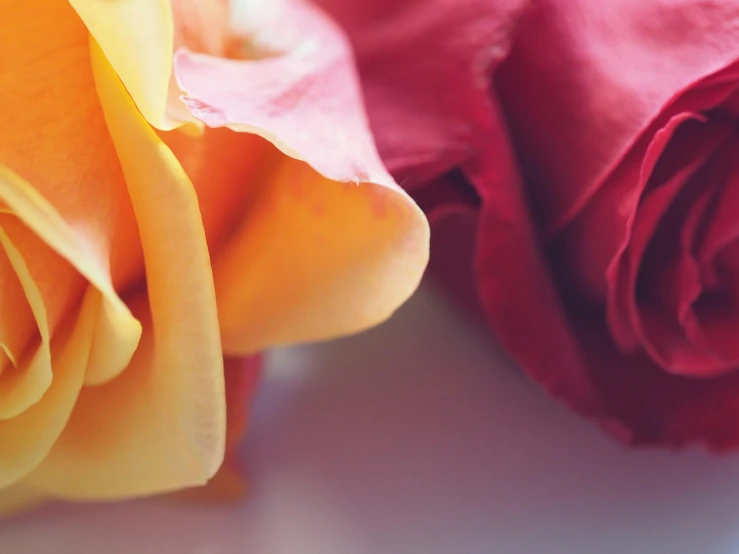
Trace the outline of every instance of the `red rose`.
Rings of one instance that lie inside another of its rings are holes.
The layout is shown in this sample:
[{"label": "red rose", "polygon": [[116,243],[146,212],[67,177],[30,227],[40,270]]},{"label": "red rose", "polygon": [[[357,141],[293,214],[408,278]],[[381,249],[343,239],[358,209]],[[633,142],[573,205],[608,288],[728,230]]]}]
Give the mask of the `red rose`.
[{"label": "red rose", "polygon": [[[372,122],[377,128],[381,152],[387,157],[389,138],[409,136],[398,124],[378,115],[384,111],[374,91],[390,89],[420,110],[428,107],[422,119],[466,153],[449,166],[414,160],[389,165],[398,175],[404,175],[431,216],[463,212],[476,219],[475,279],[483,310],[500,340],[529,375],[582,414],[595,417],[624,441],[678,445],[697,440],[717,450],[739,445],[739,170],[739,2],[727,0],[540,0],[520,21],[511,53],[498,69],[485,96],[484,115],[462,112],[458,105],[443,114],[453,114],[455,126],[433,126],[441,116],[418,100],[423,94],[398,79],[394,81],[376,66],[405,64],[412,75],[410,52],[424,60],[425,83],[443,83],[430,96],[467,99],[471,84],[458,76],[477,54],[493,51],[502,59],[512,28],[467,51],[468,57],[448,66],[432,56],[449,50],[456,37],[437,32],[437,51],[423,49],[427,35],[410,24],[403,33],[386,25],[385,32],[397,39],[392,63],[356,39]],[[439,222],[432,249],[437,262],[475,239],[467,223],[467,235],[439,233],[442,226],[459,231],[460,217]],[[501,105],[517,158],[514,162],[498,113]],[[454,2],[437,2],[450,8],[438,18],[455,18]],[[513,21],[501,10],[488,24]],[[468,270],[458,263],[446,272],[458,277]],[[440,148],[437,160],[453,161]],[[458,169],[441,176],[439,169]],[[466,128],[464,137],[451,131]]]}]

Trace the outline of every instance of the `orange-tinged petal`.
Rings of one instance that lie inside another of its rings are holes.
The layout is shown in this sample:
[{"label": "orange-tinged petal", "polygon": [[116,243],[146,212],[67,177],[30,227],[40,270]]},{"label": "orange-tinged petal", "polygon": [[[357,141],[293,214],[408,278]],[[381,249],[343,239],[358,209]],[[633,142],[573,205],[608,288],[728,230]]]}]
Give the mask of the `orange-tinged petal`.
[{"label": "orange-tinged petal", "polygon": [[194,190],[175,157],[143,119],[96,43],[91,48],[98,90],[113,139],[122,164],[139,227],[146,262],[148,306],[143,296],[134,308],[144,322],[144,335],[130,366],[118,378],[102,386],[83,389],[67,427],[42,465],[29,478],[29,485],[43,493],[68,498],[115,498],[161,492],[204,483],[213,476],[223,459],[225,442],[225,400],[223,368],[214,291],[206,243]]},{"label": "orange-tinged petal", "polygon": [[244,219],[242,226],[213,262],[224,350],[233,355],[257,351],[268,345],[323,339],[372,326],[391,314],[416,288],[426,261],[427,230],[423,216],[414,205],[389,188],[333,182],[321,176],[303,162],[283,157]]},{"label": "orange-tinged petal", "polygon": [[220,55],[224,53],[227,45],[229,6],[228,0],[133,0],[70,0],[121,79],[145,118],[158,129],[169,130],[186,124],[188,131],[197,133],[203,125],[191,116],[180,99],[181,92],[172,74],[172,56],[175,47],[186,46],[197,51]]},{"label": "orange-tinged petal", "polygon": [[[51,384],[52,380],[50,337],[47,313],[42,296],[21,253],[12,242],[4,229],[0,227],[0,244],[22,286],[22,293],[28,301],[30,309],[36,321],[41,343],[30,358],[24,361],[19,368],[0,377],[0,420],[13,418],[24,412],[27,408],[41,399]],[[2,486],[2,473],[0,469],[0,486]]]},{"label": "orange-tinged petal", "polygon": [[172,68],[174,30],[171,0],[69,0],[101,47],[107,58],[118,74],[144,117],[159,128],[171,128],[177,125],[166,114],[167,99]]},{"label": "orange-tinged petal", "polygon": [[[136,346],[141,329],[116,294],[112,285],[126,286],[142,276],[143,264],[138,243],[136,226],[119,163],[107,129],[95,88],[89,57],[89,33],[69,2],[53,0],[26,2],[0,0],[0,35],[0,86],[4,92],[0,109],[0,197],[4,198],[3,207],[18,216],[22,222],[99,288],[106,297],[106,308],[101,317],[101,337],[117,336],[118,347],[108,351],[104,368],[89,371],[93,383],[114,377],[125,366]],[[48,302],[66,303],[71,297],[63,279],[56,275],[34,275],[35,279],[57,280],[57,293],[45,297],[52,331],[58,310]],[[23,253],[29,251],[8,227],[7,232]],[[35,256],[27,256],[27,262],[32,265],[37,261]],[[106,349],[110,340],[100,340]],[[55,283],[47,283],[51,291]]]},{"label": "orange-tinged petal", "polygon": [[17,366],[27,347],[39,340],[39,336],[37,326],[19,279],[3,248],[0,248],[0,298],[0,349],[0,380],[5,370]]},{"label": "orange-tinged petal", "polygon": [[7,235],[10,241],[23,256],[29,276],[40,293],[46,314],[45,319],[48,325],[49,334],[53,335],[56,328],[71,312],[79,309],[79,304],[89,283],[73,266],[51,248],[35,233],[14,215],[0,213],[0,226]]},{"label": "orange-tinged petal", "polygon": [[246,431],[252,398],[258,387],[262,361],[261,356],[257,355],[246,359],[236,358],[225,358],[224,369],[226,390],[227,418],[226,453],[224,461],[216,474],[205,486],[185,490],[174,495],[174,499],[191,500],[199,502],[218,502],[235,501],[244,497],[247,487],[247,473],[241,462],[238,450]]},{"label": "orange-tinged petal", "polygon": [[280,157],[271,145],[256,135],[235,132],[225,128],[206,128],[203,134],[196,137],[177,131],[159,133],[161,138],[172,150],[195,187],[208,243],[212,254],[216,252],[226,236],[237,228],[243,215],[259,190],[271,161]]},{"label": "orange-tinged petal", "polygon": [[229,32],[230,0],[174,0],[172,6],[174,21],[174,41],[175,49],[184,46],[194,51],[215,55],[224,55],[228,46]]},{"label": "orange-tinged petal", "polygon": [[58,331],[52,342],[51,352],[54,363],[54,378],[49,388],[39,401],[20,415],[12,419],[0,422],[0,489],[12,484],[30,473],[45,457],[61,433],[69,417],[82,384],[96,318],[101,302],[100,293],[90,286],[78,315],[69,319],[68,323]]},{"label": "orange-tinged petal", "polygon": [[135,223],[117,157],[109,136],[95,88],[89,58],[89,32],[68,2],[55,0],[36,0],[32,2],[0,1],[3,16],[0,20],[0,87],[3,91],[3,101],[0,105],[0,162],[33,186],[77,232],[104,270],[110,268],[117,282],[124,286],[140,275],[143,265],[137,251],[129,246],[137,244]]},{"label": "orange-tinged petal", "polygon": [[[9,239],[21,253],[28,253],[27,262],[28,280],[33,283],[33,289],[37,288],[47,315],[44,319],[48,325],[48,333],[53,334],[61,319],[77,308],[86,288],[87,280],[70,264],[55,252],[27,227],[16,218],[6,215],[0,215],[0,222]],[[140,332],[140,324],[132,318],[127,309],[114,309],[107,300],[99,312],[93,344],[93,351],[88,362],[85,378],[85,383],[89,385],[99,384],[115,377],[128,363],[137,343]],[[0,383],[0,393],[4,386]],[[19,377],[24,372],[18,372]]]},{"label": "orange-tinged petal", "polygon": [[[73,228],[64,220],[50,203],[31,185],[14,173],[0,165],[0,199],[31,229],[51,248],[70,263],[102,293],[105,301],[99,318],[96,339],[101,341],[101,346],[93,345],[94,360],[101,360],[100,352],[103,348],[105,364],[94,372],[95,382],[101,382],[101,373],[110,379],[124,369],[136,348],[141,332],[141,325],[132,315],[113,289],[109,274],[101,266],[98,258],[90,249],[88,244],[77,228]],[[61,290],[59,294],[69,294],[69,291]],[[111,341],[110,337],[115,337],[115,341]]]},{"label": "orange-tinged petal", "polygon": [[260,193],[240,215],[242,223],[223,250],[214,248],[214,267],[224,346],[229,354],[253,352],[269,345],[328,338],[365,329],[387,318],[416,288],[428,259],[428,225],[422,213],[386,172],[375,149],[364,112],[350,48],[338,28],[310,4],[297,0],[259,4],[262,27],[257,31],[269,56],[250,60],[232,60],[179,50],[175,56],[175,75],[186,94],[184,100],[192,114],[211,127],[225,126],[235,130],[259,134],[295,160],[252,149],[243,155],[264,158],[263,167],[249,180]]}]

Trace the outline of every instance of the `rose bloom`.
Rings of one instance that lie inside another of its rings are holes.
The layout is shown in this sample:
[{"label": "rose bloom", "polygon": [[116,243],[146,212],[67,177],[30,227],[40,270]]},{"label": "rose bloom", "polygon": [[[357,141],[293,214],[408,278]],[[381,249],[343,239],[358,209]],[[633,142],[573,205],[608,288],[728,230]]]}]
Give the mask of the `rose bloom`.
[{"label": "rose bloom", "polygon": [[[497,337],[531,378],[582,414],[596,419],[609,431],[629,443],[679,445],[696,442],[720,450],[739,446],[739,261],[737,134],[739,107],[739,3],[734,1],[658,0],[491,2],[436,0],[436,13],[417,2],[416,18],[385,3],[382,13],[365,25],[333,5],[357,47],[372,125],[376,129],[381,153],[434,220],[432,265],[445,283],[482,307]],[[398,96],[431,131],[418,138],[393,121],[381,96]],[[414,56],[423,59],[413,81],[399,72]],[[372,42],[372,36],[393,37],[392,51]],[[462,111],[461,98],[476,98],[476,110]],[[422,91],[431,89],[430,103],[423,104]]]},{"label": "rose bloom", "polygon": [[[260,18],[229,12],[228,3],[209,0],[0,0],[0,247],[0,510],[9,510],[39,499],[109,499],[157,493],[202,484],[214,475],[245,422],[243,406],[256,374],[236,360],[269,346],[323,339],[360,330],[387,318],[415,289],[426,262],[428,231],[422,213],[384,170],[369,134],[349,48],[338,28],[314,9],[298,1],[277,3]],[[231,398],[227,441],[226,392]]]}]

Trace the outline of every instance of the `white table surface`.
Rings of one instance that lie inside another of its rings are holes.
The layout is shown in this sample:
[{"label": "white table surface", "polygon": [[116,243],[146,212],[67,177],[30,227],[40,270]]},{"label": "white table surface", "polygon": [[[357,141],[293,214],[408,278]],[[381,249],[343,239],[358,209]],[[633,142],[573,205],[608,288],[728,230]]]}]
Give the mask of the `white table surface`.
[{"label": "white table surface", "polygon": [[739,553],[739,457],[715,458],[696,450],[680,453],[626,451],[525,382],[497,352],[485,332],[474,327],[431,292],[423,289],[393,320],[373,331],[334,343],[283,350],[271,355],[245,449],[253,478],[252,496],[241,506],[203,507],[146,501],[104,506],[53,507],[0,524],[0,554],[238,554],[718,554]]}]

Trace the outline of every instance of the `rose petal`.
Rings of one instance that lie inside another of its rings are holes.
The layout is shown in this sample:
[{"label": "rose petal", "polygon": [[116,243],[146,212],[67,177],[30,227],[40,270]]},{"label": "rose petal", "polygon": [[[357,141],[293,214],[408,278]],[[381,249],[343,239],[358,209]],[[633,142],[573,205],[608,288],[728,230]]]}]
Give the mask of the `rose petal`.
[{"label": "rose petal", "polygon": [[115,498],[161,492],[205,483],[216,471],[223,459],[225,440],[224,378],[214,293],[207,248],[195,193],[177,160],[143,119],[97,45],[92,43],[92,60],[98,89],[106,117],[123,169],[140,231],[146,261],[148,306],[144,296],[134,303],[145,328],[138,350],[123,374],[107,384],[83,390],[62,436],[39,468],[29,478],[29,485],[43,493],[68,498]]},{"label": "rose petal", "polygon": [[0,421],[0,443],[3,447],[0,451],[0,488],[10,485],[32,472],[46,456],[62,432],[73,408],[82,384],[93,335],[95,320],[101,304],[100,293],[90,286],[81,308],[55,336],[51,346],[51,354],[54,365],[54,378],[49,388],[40,400],[17,417],[6,421]]},{"label": "rose petal", "polygon": [[52,337],[57,327],[74,311],[77,311],[89,283],[72,265],[51,248],[35,233],[14,215],[0,214],[0,225],[12,243],[24,258],[30,279],[38,290],[43,301],[49,333]]},{"label": "rose petal", "polygon": [[[50,334],[46,309],[42,295],[28,268],[25,260],[2,227],[0,227],[0,244],[13,269],[22,289],[21,293],[27,300],[40,336],[40,344],[33,355],[25,359],[17,371],[0,376],[0,420],[14,418],[40,400],[51,384],[52,380],[52,364],[50,346]],[[2,486],[2,477],[0,477],[0,486]]]},{"label": "rose petal", "polygon": [[275,174],[269,175],[248,216],[213,263],[224,347],[232,355],[257,351],[268,345],[323,339],[369,327],[388,317],[416,288],[427,260],[428,230],[418,207],[390,189],[379,187],[370,195],[362,185],[334,183],[322,177],[302,162],[283,157],[274,163]]},{"label": "rose petal", "polygon": [[587,0],[544,0],[537,3],[538,8],[521,28],[521,34],[509,57],[501,67],[496,84],[522,158],[522,166],[541,215],[541,225],[546,233],[563,228],[577,214],[599,188],[605,178],[623,158],[642,132],[665,106],[702,78],[726,67],[735,61],[739,45],[739,5],[721,0],[662,0],[646,2],[639,0],[620,0],[606,4]]},{"label": "rose petal", "polygon": [[721,450],[739,445],[739,434],[735,423],[739,413],[736,400],[739,384],[738,375],[734,372],[708,379],[699,379],[669,374],[644,356],[624,356],[614,349],[605,329],[596,320],[580,319],[573,322],[588,357],[589,364],[598,370],[591,372],[596,385],[605,395],[601,416],[617,421],[630,431],[626,441],[638,445],[664,444],[678,446],[694,442],[699,442],[714,450]]},{"label": "rose petal", "polygon": [[480,298],[491,325],[503,346],[507,348],[520,367],[556,397],[564,400],[582,414],[592,416],[606,411],[600,392],[595,386],[577,336],[572,327],[538,240],[525,195],[502,122],[502,116],[498,115],[496,133],[492,135],[486,155],[470,168],[470,177],[482,199],[475,266]]},{"label": "rose petal", "polygon": [[172,74],[172,55],[176,47],[185,46],[196,51],[217,55],[225,54],[229,43],[228,23],[230,8],[228,0],[127,0],[111,2],[104,0],[70,0],[114,67],[145,118],[158,129],[169,130],[187,124],[190,131],[197,134],[202,125],[189,115],[180,98],[181,92]]},{"label": "rose petal", "polygon": [[251,402],[258,386],[261,369],[261,355],[244,358],[225,358],[224,368],[226,391],[227,419],[226,452],[224,462],[214,477],[203,487],[193,488],[178,492],[173,495],[175,499],[193,500],[197,502],[214,502],[235,501],[243,498],[247,488],[247,473],[241,462],[238,451],[247,427]]},{"label": "rose petal", "polygon": [[737,309],[739,294],[736,278],[739,273],[737,262],[739,258],[736,240],[739,234],[736,218],[729,215],[727,208],[734,207],[739,199],[739,176],[736,172],[736,156],[738,143],[734,141],[724,161],[726,165],[716,164],[712,178],[717,182],[709,198],[710,204],[703,210],[699,211],[697,206],[692,206],[690,215],[695,221],[696,230],[691,245],[697,258],[696,264],[699,268],[699,276],[704,286],[703,294],[682,314],[686,328],[695,335],[694,342],[700,341],[721,360],[724,369],[735,369],[739,363],[739,345],[735,339],[739,331],[739,313]]},{"label": "rose petal", "polygon": [[286,0],[266,9],[284,9],[278,23],[297,37],[287,53],[258,60],[233,60],[194,53],[182,48],[175,55],[175,75],[185,94],[184,100],[193,115],[211,127],[227,126],[232,129],[260,134],[291,156],[305,161],[326,177],[341,182],[361,183],[371,181],[393,188],[394,184],[380,161],[368,130],[350,48],[339,29],[312,7],[300,0]]},{"label": "rose petal", "polygon": [[[722,195],[721,201],[717,203],[715,211],[706,223],[705,235],[698,248],[698,255],[701,265],[707,272],[715,269],[715,264],[722,250],[739,239],[739,219],[736,215],[737,201],[739,201],[739,180],[733,172],[728,173],[729,180],[725,191]],[[717,275],[706,275],[706,280],[715,284],[718,279]]]},{"label": "rose petal", "polygon": [[231,7],[231,0],[173,0],[172,7],[174,22],[174,43],[175,49],[181,46],[186,47],[194,51],[218,56],[225,55],[229,41],[229,22]]},{"label": "rose petal", "polygon": [[195,136],[178,131],[162,132],[160,136],[180,162],[196,190],[205,232],[212,258],[216,257],[225,240],[239,225],[262,186],[264,179],[264,169],[274,149],[260,137],[250,134],[234,132],[226,128],[206,128],[201,135]]},{"label": "rose petal", "polygon": [[495,68],[508,52],[515,22],[531,2],[524,0],[409,0],[402,2],[391,0],[317,0],[319,4],[339,22],[350,38],[356,53],[371,124],[383,161],[404,187],[415,192],[417,185],[428,181],[465,162],[490,124],[489,80]]},{"label": "rose petal", "polygon": [[168,94],[172,72],[174,29],[171,0],[69,0],[91,33],[101,46],[106,56],[118,74],[143,115],[151,124],[159,128],[173,128],[178,124],[169,118],[166,112]]},{"label": "rose petal", "polygon": [[[540,1],[540,16],[531,17],[524,41],[503,66],[496,82],[504,89],[504,107],[509,108],[528,179],[524,192],[502,139],[490,142],[476,168],[469,173],[483,200],[476,262],[479,287],[493,327],[526,372],[581,413],[599,418],[602,424],[626,439],[641,443],[667,442],[676,444],[702,437],[721,447],[737,443],[737,375],[701,380],[667,374],[645,355],[624,355],[615,348],[602,317],[606,270],[631,229],[627,225],[615,226],[636,210],[642,190],[634,194],[646,148],[664,121],[641,136],[646,143],[635,144],[643,131],[677,93],[709,73],[724,68],[736,54],[736,34],[724,32],[736,26],[736,5],[723,2],[616,1],[607,5],[569,0]],[[566,266],[551,243],[587,202],[592,209],[591,197],[626,153],[633,154],[635,145],[642,149],[618,169],[625,171],[622,195],[613,196],[592,216],[594,220],[605,212],[614,214],[590,229],[593,240],[576,252],[586,263],[595,256],[592,284],[584,300],[579,282],[566,281]],[[695,111],[713,107],[700,90],[695,104],[683,111]],[[692,34],[702,39],[696,47]]]},{"label": "rose petal", "polygon": [[[596,418],[604,429],[617,435],[620,440],[636,444],[680,444],[700,440],[716,450],[739,445],[739,435],[735,423],[739,410],[736,400],[739,377],[736,373],[705,380],[669,375],[643,355],[625,356],[615,348],[600,310],[590,311],[587,305],[563,305],[567,298],[554,286],[548,263],[537,241],[524,193],[509,162],[500,163],[485,171],[484,160],[475,180],[484,200],[478,237],[477,273],[481,296],[492,326],[501,342],[527,374],[584,416]],[[496,143],[489,160],[506,160],[505,141]]]},{"label": "rose petal", "polygon": [[[29,228],[103,292],[106,306],[99,327],[100,347],[94,347],[99,363],[94,363],[88,374],[92,382],[101,382],[113,377],[124,368],[137,344],[141,329],[113,290],[113,273],[118,285],[124,285],[142,272],[137,253],[136,229],[120,169],[102,114],[89,64],[88,33],[72,7],[66,2],[46,1],[41,4],[25,2],[3,2],[0,24],[3,39],[0,43],[0,85],[7,91],[0,106],[0,195],[5,205]],[[73,292],[60,286],[68,277],[66,271],[60,278],[56,293],[45,297],[51,330]],[[102,339],[107,336],[114,338],[115,348],[110,349],[111,341]],[[84,289],[84,283],[76,285],[77,295]],[[36,256],[26,255],[31,265]],[[36,272],[34,279],[45,277]]]},{"label": "rose petal", "polygon": [[[712,292],[702,278],[703,271],[696,255],[696,250],[706,224],[711,218],[717,203],[721,202],[722,193],[726,187],[722,176],[716,174],[724,173],[725,165],[712,163],[708,175],[695,177],[696,182],[703,176],[712,186],[705,186],[705,180],[700,186],[694,184],[695,189],[701,189],[695,195],[688,210],[680,235],[680,247],[679,260],[674,281],[688,284],[677,291],[673,298],[673,306],[677,306],[677,318],[687,337],[692,343],[710,354],[721,363],[714,363],[714,368],[722,366],[726,369],[735,369],[739,361],[739,357],[728,353],[734,348],[730,346],[721,353],[722,347],[712,351],[711,341],[702,323],[712,326],[710,321],[703,321],[699,314],[703,314],[704,300],[708,300]],[[714,312],[715,322],[720,324],[727,313]],[[726,304],[730,312],[734,311],[730,301]],[[669,287],[665,287],[665,293],[674,294]],[[669,263],[661,271],[669,271]],[[728,148],[735,149],[737,145],[731,144]],[[736,313],[733,318],[737,323]],[[727,161],[725,157],[721,162]]]},{"label": "rose petal", "polygon": [[[105,299],[98,324],[91,359],[91,377],[94,382],[101,382],[112,378],[124,369],[136,348],[141,332],[141,326],[113,289],[109,276],[99,264],[98,258],[92,253],[77,229],[69,226],[49,203],[28,183],[0,165],[0,199],[13,209],[14,213],[45,242],[84,276],[102,293]],[[62,291],[58,294],[68,295],[71,291]]]},{"label": "rose petal", "polygon": [[224,126],[261,135],[295,158],[289,159],[268,148],[265,155],[264,174],[255,177],[262,184],[241,225],[213,262],[224,345],[230,354],[250,353],[267,345],[321,339],[364,329],[388,317],[415,289],[427,260],[428,227],[422,213],[384,170],[369,134],[349,49],[337,28],[311,6],[298,1],[268,6],[284,12],[278,22],[286,35],[296,38],[287,53],[252,61],[227,60],[179,50],[175,58],[175,72],[181,87],[186,91],[185,102],[194,115],[210,126]]},{"label": "rose petal", "polygon": [[[3,248],[0,248],[0,281],[3,285],[0,289],[0,350],[0,381],[4,372],[18,365],[27,348],[40,339],[37,325],[34,316],[17,275]],[[0,220],[4,216],[0,213]]]},{"label": "rose petal", "polygon": [[[645,194],[635,214],[631,214],[632,223],[629,240],[610,268],[610,284],[607,311],[609,326],[616,342],[624,351],[632,351],[642,346],[646,347],[654,358],[677,371],[677,358],[670,356],[670,363],[666,360],[664,350],[649,339],[658,328],[653,322],[645,328],[640,318],[645,313],[649,318],[650,307],[637,307],[636,290],[639,276],[650,272],[648,267],[654,267],[653,260],[657,253],[662,263],[667,263],[666,245],[658,242],[649,256],[645,257],[654,235],[675,199],[731,132],[731,127],[686,122],[690,115],[684,114],[671,120],[670,124],[656,135],[649,151],[658,150],[648,167],[643,167],[640,181],[642,189],[652,176],[652,167],[672,139],[667,160],[675,160],[666,167],[658,167],[667,175],[655,177],[654,188]],[[684,344],[686,348],[692,348],[684,339],[683,332],[678,323],[678,308],[672,299],[668,301],[674,305],[667,308],[668,320],[663,322],[664,326],[672,328],[677,337],[661,343]],[[657,286],[661,291],[673,283],[658,279]],[[603,198],[599,203],[605,209],[607,199]],[[674,298],[683,290],[678,286]],[[677,128],[684,125],[682,132]],[[687,281],[682,285],[689,286]]]},{"label": "rose petal", "polygon": [[[670,141],[673,133],[688,119],[704,119],[700,112],[716,105],[728,97],[736,87],[738,76],[735,67],[731,69],[708,77],[702,84],[679,98],[664,111],[642,135],[614,170],[600,186],[583,211],[568,225],[555,234],[547,234],[547,229],[543,229],[545,240],[551,240],[558,245],[565,257],[562,264],[570,267],[570,278],[585,294],[599,302],[605,301],[613,282],[615,267],[629,243],[631,230],[639,203],[653,171]],[[635,342],[635,338],[626,337],[625,328],[617,331],[623,334],[617,340]],[[548,210],[548,206],[536,206],[537,213]],[[536,203],[536,195],[531,198]]]},{"label": "rose petal", "polygon": [[[632,297],[628,300],[630,309],[643,346],[655,362],[666,371],[682,375],[708,376],[729,369],[716,353],[707,348],[705,341],[691,316],[693,304],[704,290],[700,278],[700,268],[692,252],[694,229],[720,187],[704,170],[690,175],[696,168],[689,167],[646,197],[639,212],[643,229],[635,228],[631,248],[638,251],[645,246],[641,242],[650,240],[644,236],[650,231],[654,233],[648,248],[643,250],[644,261],[632,261],[632,267],[640,268],[627,278],[624,287],[632,287]],[[705,156],[705,148],[697,151],[699,164],[701,155]],[[642,298],[637,306],[637,290]],[[715,145],[709,145],[709,151],[715,150]],[[709,158],[708,163],[715,161]]]}]

